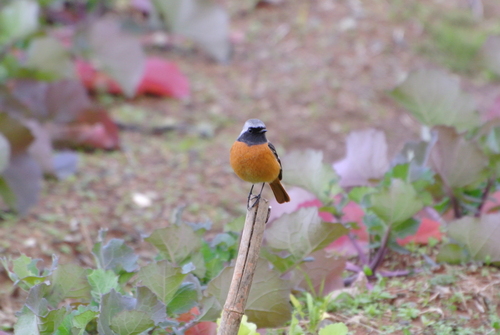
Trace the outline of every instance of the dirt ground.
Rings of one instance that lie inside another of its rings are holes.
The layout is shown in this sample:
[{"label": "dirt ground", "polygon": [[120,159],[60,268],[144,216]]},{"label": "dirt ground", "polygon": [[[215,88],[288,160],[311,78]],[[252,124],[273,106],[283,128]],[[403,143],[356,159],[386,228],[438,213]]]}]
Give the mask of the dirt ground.
[{"label": "dirt ground", "polygon": [[[100,228],[108,229],[108,236],[122,238],[139,251],[144,261],[154,257],[154,250],[141,240],[154,229],[166,226],[177,210],[183,207],[183,218],[189,221],[212,221],[216,229],[244,213],[248,185],[235,177],[228,164],[228,151],[246,119],[259,118],[267,124],[269,140],[273,142],[281,155],[296,149],[311,148],[324,151],[325,162],[333,162],[343,156],[345,135],[351,130],[374,127],[385,131],[392,153],[406,141],[419,137],[419,125],[388,97],[387,93],[411,70],[426,67],[442,67],[434,58],[418,50],[430,38],[420,14],[424,6],[436,19],[452,10],[468,10],[467,0],[376,0],[367,2],[356,0],[284,0],[256,9],[247,1],[222,3],[230,12],[234,54],[230,64],[222,65],[211,62],[202,52],[173,49],[161,54],[177,63],[191,81],[192,97],[182,102],[148,97],[125,101],[117,98],[111,105],[112,115],[126,123],[132,119],[144,126],[172,125],[174,130],[156,134],[145,131],[122,131],[121,136],[123,151],[82,153],[78,175],[63,181],[46,180],[39,204],[24,218],[6,217],[0,224],[0,255],[14,257],[22,253],[44,260],[44,266],[50,265],[51,254],[60,255],[60,262],[77,262],[85,267],[94,264],[90,251]],[[13,324],[15,312],[26,296],[12,287],[4,272],[0,272],[0,328]],[[485,107],[500,90],[475,75],[464,82],[481,100]],[[500,17],[500,2],[484,1],[485,23]],[[488,285],[483,277],[468,272],[465,276],[481,287]],[[419,299],[406,289],[404,299],[410,301]],[[137,199],[143,197],[151,201],[150,206],[142,206]],[[359,326],[359,334],[369,334],[367,327]],[[369,324],[375,335],[377,325]],[[498,280],[493,269],[491,280]],[[474,285],[463,285],[465,291]]]}]

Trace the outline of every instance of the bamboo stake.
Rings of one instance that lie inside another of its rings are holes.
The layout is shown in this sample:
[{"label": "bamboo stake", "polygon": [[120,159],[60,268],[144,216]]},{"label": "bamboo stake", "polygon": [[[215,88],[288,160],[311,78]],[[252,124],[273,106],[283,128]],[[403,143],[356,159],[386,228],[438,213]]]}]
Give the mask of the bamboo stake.
[{"label": "bamboo stake", "polygon": [[262,198],[252,208],[248,209],[240,243],[238,254],[236,261],[233,275],[227,298],[222,313],[221,322],[217,334],[220,335],[235,335],[238,333],[242,317],[243,317],[254,274],[260,253],[265,226],[269,217],[271,208],[267,205],[268,201]]}]

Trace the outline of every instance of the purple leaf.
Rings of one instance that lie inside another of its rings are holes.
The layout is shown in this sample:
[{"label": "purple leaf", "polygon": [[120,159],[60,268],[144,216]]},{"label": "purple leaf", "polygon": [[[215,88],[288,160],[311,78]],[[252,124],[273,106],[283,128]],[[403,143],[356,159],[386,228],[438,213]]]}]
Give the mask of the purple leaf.
[{"label": "purple leaf", "polygon": [[335,170],[341,177],[340,184],[343,188],[357,186],[370,185],[371,181],[381,179],[389,167],[389,162],[387,150],[387,145],[384,132],[373,129],[351,132],[348,136],[346,142],[346,157],[333,165]]},{"label": "purple leaf", "polygon": [[438,135],[437,141],[431,151],[430,158],[430,165],[441,177],[447,186],[453,188],[459,188],[481,180],[484,176],[485,169],[488,163],[487,158],[476,143],[465,139],[464,135],[458,134],[453,128],[447,127],[435,127]]},{"label": "purple leaf", "polygon": [[122,88],[125,94],[130,97],[134,96],[137,88],[143,76],[145,65],[145,58],[140,41],[136,38],[121,31],[119,23],[115,18],[108,16],[93,23],[89,29],[89,43],[92,50],[92,64],[99,65],[98,69],[108,73]]},{"label": "purple leaf", "polygon": [[15,195],[16,203],[16,209],[19,213],[24,214],[37,202],[41,186],[42,176],[42,171],[38,163],[31,156],[26,153],[13,156],[9,165],[2,175],[4,177],[8,185]]},{"label": "purple leaf", "polygon": [[62,80],[49,83],[30,80],[18,80],[13,83],[12,94],[23,103],[27,106],[31,113],[30,117],[35,118],[40,121],[52,121],[65,123],[73,120],[83,111],[91,107],[91,102],[83,85],[80,81],[74,80]]}]

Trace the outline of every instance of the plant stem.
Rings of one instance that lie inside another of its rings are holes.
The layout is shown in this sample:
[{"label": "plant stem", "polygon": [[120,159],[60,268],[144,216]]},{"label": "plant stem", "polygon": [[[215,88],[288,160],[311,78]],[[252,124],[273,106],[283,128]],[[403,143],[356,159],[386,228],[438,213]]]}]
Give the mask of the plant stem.
[{"label": "plant stem", "polygon": [[385,254],[391,231],[391,227],[388,227],[382,239],[380,248],[378,250],[376,254],[372,260],[369,266],[373,273],[375,274],[377,268],[381,263]]},{"label": "plant stem", "polygon": [[358,254],[360,262],[364,265],[367,265],[369,262],[367,255],[365,254],[351,232],[349,232],[348,235],[347,235],[350,241],[356,250]]},{"label": "plant stem", "polygon": [[488,197],[492,186],[493,186],[494,180],[493,178],[489,178],[486,185],[485,189],[483,191],[482,198],[481,196],[481,201],[478,206],[477,210],[475,214],[475,217],[480,217],[482,210],[486,201]]}]

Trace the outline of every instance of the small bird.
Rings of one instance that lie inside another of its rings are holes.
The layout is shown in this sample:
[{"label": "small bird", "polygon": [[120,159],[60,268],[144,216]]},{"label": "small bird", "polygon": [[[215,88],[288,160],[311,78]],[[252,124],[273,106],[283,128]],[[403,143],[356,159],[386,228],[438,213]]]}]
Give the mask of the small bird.
[{"label": "small bird", "polygon": [[251,119],[246,121],[240,134],[230,151],[230,163],[235,173],[243,180],[252,183],[248,199],[249,203],[252,195],[253,188],[255,184],[262,183],[262,187],[254,202],[250,208],[254,206],[260,199],[261,194],[266,182],[269,184],[278,203],[290,202],[290,198],[280,181],[282,178],[282,169],[281,162],[275,148],[267,139],[265,134],[267,131],[265,124],[260,120],[256,119]]}]

